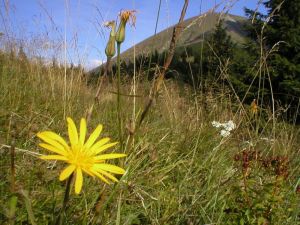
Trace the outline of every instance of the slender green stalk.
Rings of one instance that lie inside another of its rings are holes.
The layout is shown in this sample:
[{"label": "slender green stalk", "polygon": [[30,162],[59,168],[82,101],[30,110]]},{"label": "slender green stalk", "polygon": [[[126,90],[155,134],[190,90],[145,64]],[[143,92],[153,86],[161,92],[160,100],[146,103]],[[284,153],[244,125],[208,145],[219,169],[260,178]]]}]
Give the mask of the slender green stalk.
[{"label": "slender green stalk", "polygon": [[120,142],[121,150],[123,150],[123,141],[122,128],[121,111],[121,97],[120,88],[121,84],[120,65],[120,53],[121,43],[117,42],[117,64],[118,68],[117,75],[117,107],[118,119],[119,137]]},{"label": "slender green stalk", "polygon": [[10,149],[10,155],[11,163],[10,161],[11,178],[11,182],[10,184],[12,194],[13,192],[14,194],[16,190],[15,179],[16,175],[15,166],[15,145],[16,131],[16,127],[13,119],[11,115],[10,124],[11,128],[10,141],[11,146]]},{"label": "slender green stalk", "polygon": [[64,217],[63,213],[64,214],[69,200],[70,192],[71,185],[74,174],[73,172],[68,179],[66,185],[65,193],[63,201],[63,204],[60,212],[57,218],[55,225],[63,225],[64,223]]},{"label": "slender green stalk", "polygon": [[116,225],[120,225],[121,223],[121,210],[122,196],[122,191],[119,195],[118,205],[117,212]]},{"label": "slender green stalk", "polygon": [[11,169],[10,167],[11,171],[11,192],[14,193],[15,191],[15,142],[13,139],[10,150],[11,162]]}]

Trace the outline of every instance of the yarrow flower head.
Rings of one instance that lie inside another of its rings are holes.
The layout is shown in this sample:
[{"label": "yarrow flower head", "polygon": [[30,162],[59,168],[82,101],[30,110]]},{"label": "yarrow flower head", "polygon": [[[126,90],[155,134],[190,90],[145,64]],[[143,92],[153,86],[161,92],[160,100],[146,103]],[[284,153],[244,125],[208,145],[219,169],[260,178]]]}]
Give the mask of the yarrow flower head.
[{"label": "yarrow flower head", "polygon": [[235,129],[236,126],[232,120],[228,121],[228,122],[223,124],[224,129],[230,132],[231,131],[234,129]]},{"label": "yarrow flower head", "polygon": [[97,177],[106,183],[109,183],[108,178],[113,181],[118,182],[117,178],[111,174],[124,174],[125,170],[117,166],[111,164],[107,164],[105,160],[124,157],[127,155],[114,153],[110,154],[100,154],[109,148],[115,146],[118,142],[109,143],[111,138],[102,138],[96,142],[102,130],[103,126],[99,124],[97,127],[92,133],[86,141],[87,126],[85,119],[81,119],[80,125],[79,136],[75,123],[71,118],[67,118],[68,132],[70,144],[69,144],[59,135],[51,131],[44,131],[37,134],[37,136],[45,143],[40,143],[39,146],[55,154],[51,155],[44,155],[39,158],[46,160],[61,160],[69,165],[60,173],[59,180],[62,181],[68,178],[74,173],[75,175],[75,193],[78,194],[81,192],[83,181],[83,172],[93,177]]},{"label": "yarrow flower head", "polygon": [[230,131],[234,130],[236,127],[236,126],[232,120],[227,121],[229,122],[222,123],[215,121],[212,122],[212,126],[216,127],[217,128],[222,128],[221,132],[220,130],[220,135],[224,137],[226,137],[230,135]]}]

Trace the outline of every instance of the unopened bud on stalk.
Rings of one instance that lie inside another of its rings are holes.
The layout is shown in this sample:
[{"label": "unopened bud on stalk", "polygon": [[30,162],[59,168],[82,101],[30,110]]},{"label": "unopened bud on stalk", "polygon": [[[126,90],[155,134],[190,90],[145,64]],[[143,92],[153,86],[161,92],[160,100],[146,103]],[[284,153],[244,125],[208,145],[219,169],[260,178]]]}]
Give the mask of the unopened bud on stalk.
[{"label": "unopened bud on stalk", "polygon": [[115,39],[116,35],[115,30],[115,21],[110,21],[106,23],[105,22],[104,26],[109,27],[111,27],[111,30],[108,42],[105,49],[106,56],[109,58],[112,58],[115,54]]},{"label": "unopened bud on stalk", "polygon": [[121,11],[119,15],[120,19],[120,21],[117,33],[116,34],[116,41],[119,45],[120,44],[125,41],[125,31],[126,25],[129,19],[131,19],[131,25],[134,26],[136,21],[136,16],[134,14],[137,12],[134,10],[123,10],[125,11]]}]

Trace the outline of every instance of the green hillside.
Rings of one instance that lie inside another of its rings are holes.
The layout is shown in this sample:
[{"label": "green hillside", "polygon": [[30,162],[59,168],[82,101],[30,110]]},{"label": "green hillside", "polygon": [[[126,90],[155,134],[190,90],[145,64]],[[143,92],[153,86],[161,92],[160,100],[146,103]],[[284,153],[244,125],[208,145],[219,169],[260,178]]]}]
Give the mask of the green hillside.
[{"label": "green hillside", "polygon": [[[204,40],[214,31],[215,27],[220,20],[224,20],[223,24],[228,34],[236,43],[243,43],[245,39],[245,31],[243,30],[243,26],[246,21],[244,17],[228,14],[207,13],[200,16],[193,17],[188,19],[184,20],[183,24],[184,30],[179,39],[177,47],[190,46],[201,43]],[[174,26],[172,26],[148,38],[135,45],[136,57],[147,56],[151,54],[156,51],[159,53],[161,53],[167,50],[170,44],[170,41]],[[122,52],[121,57],[122,61],[130,62],[133,55],[134,48],[132,47]],[[91,73],[98,73],[99,67],[92,70]],[[115,62],[115,57],[112,61]]]},{"label": "green hillside", "polygon": [[[214,13],[208,13],[201,16],[186,19],[183,23],[184,30],[178,41],[178,47],[183,46],[187,46],[198,43],[202,41],[206,38],[207,34],[212,32],[219,20],[223,19],[225,28],[234,41],[239,42],[243,42],[244,38],[244,33],[242,28],[242,24],[246,21],[243,17],[227,14],[222,15]],[[156,50],[160,53],[166,50],[169,46],[172,33],[174,28],[173,26],[160,32],[157,35],[150,37],[139,43],[135,46],[137,58],[141,54],[146,55]],[[133,55],[133,47],[121,53],[123,58],[127,58]]]}]

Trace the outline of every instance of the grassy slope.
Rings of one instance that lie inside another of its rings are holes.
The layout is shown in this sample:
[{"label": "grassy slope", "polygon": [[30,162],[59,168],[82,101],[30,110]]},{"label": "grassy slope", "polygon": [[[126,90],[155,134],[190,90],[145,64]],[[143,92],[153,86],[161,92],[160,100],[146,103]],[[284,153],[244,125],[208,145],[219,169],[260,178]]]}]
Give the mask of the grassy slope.
[{"label": "grassy slope", "polygon": [[[201,16],[194,17],[184,20],[183,24],[184,30],[179,39],[177,44],[180,48],[180,46],[187,46],[201,43],[205,39],[207,34],[212,32],[216,25],[220,19],[224,19],[224,25],[226,28],[228,33],[231,37],[233,41],[239,43],[243,43],[245,34],[241,25],[246,21],[244,17],[232,15],[228,14],[222,15],[215,13],[208,13]],[[169,48],[170,42],[174,26],[172,26],[146,39],[135,45],[135,51],[137,57],[141,55],[147,55],[156,50],[161,53]],[[132,61],[133,51],[134,53],[134,46],[124,51],[121,55],[121,59],[125,61],[125,62]],[[90,72],[95,72],[100,68],[95,68]],[[114,57],[113,61],[116,59]]]},{"label": "grassy slope", "polygon": [[[71,202],[67,212],[67,224],[86,224],[92,220],[95,215],[93,208],[100,191],[103,190],[100,206],[106,206],[101,212],[99,218],[103,224],[115,224],[119,213],[121,220],[120,224],[224,224],[231,219],[223,210],[237,204],[236,199],[243,199],[243,188],[242,169],[233,157],[244,149],[261,151],[265,155],[287,155],[290,160],[288,167],[289,176],[279,188],[283,195],[282,201],[273,203],[267,196],[266,201],[275,207],[271,214],[275,216],[272,224],[296,224],[299,199],[295,193],[295,188],[299,173],[299,130],[287,124],[281,123],[276,124],[276,139],[272,141],[261,139],[262,137],[271,138],[273,133],[268,124],[258,136],[251,128],[251,124],[245,117],[245,112],[237,111],[238,106],[225,90],[213,90],[196,98],[188,87],[178,85],[168,81],[165,87],[146,121],[136,136],[133,148],[127,147],[128,156],[123,164],[128,171],[119,184],[104,187],[100,181],[85,176],[83,192],[80,196],[71,195]],[[67,137],[64,114],[72,117],[78,122],[92,101],[94,89],[86,87],[84,78],[78,74],[69,74],[66,81],[67,87],[67,100],[65,105],[63,99],[65,82],[63,69],[43,68],[39,65],[25,64],[13,61],[2,55],[0,77],[0,144],[9,144],[15,138],[17,148],[43,153],[37,146],[36,132],[43,130],[52,130]],[[63,165],[59,162],[51,169],[52,165],[33,156],[28,152],[22,152],[18,150],[16,154],[16,177],[17,187],[28,191],[34,215],[38,224],[49,224],[53,219],[53,213],[57,211],[63,197],[64,183],[58,181],[58,175]],[[117,141],[116,96],[108,92],[115,89],[114,85],[108,84],[104,88],[89,127],[89,132],[99,123],[105,124],[103,136],[109,136]],[[10,172],[9,149],[2,147],[0,151],[1,180],[0,184],[1,202],[0,221],[7,222],[7,215],[8,200],[11,195],[9,188]],[[211,120],[226,121],[233,118],[238,127],[229,138],[222,139],[216,129],[211,126]],[[19,197],[16,215],[16,224],[23,224],[28,220],[27,211],[23,200]],[[132,116],[133,106],[133,98],[123,97],[123,115],[127,124]],[[258,190],[274,178],[270,172],[260,177],[258,171],[249,182],[256,182]],[[147,95],[150,84],[141,80],[137,87],[137,93],[142,96]],[[137,98],[137,114],[143,106],[145,97]],[[123,85],[123,93],[129,93],[132,87],[129,83]],[[246,218],[245,212],[239,212],[240,218]],[[248,146],[247,141],[253,143],[252,147]]]},{"label": "grassy slope", "polygon": [[[245,18],[239,16],[229,15],[222,15],[214,13],[207,13],[206,15],[193,17],[185,20],[183,23],[184,31],[180,37],[178,41],[178,46],[184,46],[201,42],[205,36],[202,36],[212,31],[220,19],[224,19],[224,25],[227,29],[229,34],[235,42],[242,42],[244,37],[243,31],[241,27],[243,22],[245,22]],[[148,54],[156,49],[160,53],[168,49],[170,42],[174,26],[171,26],[155,35],[150,37],[139,43],[135,47],[136,55],[143,54]],[[123,58],[130,58],[133,54],[133,47],[121,53]]]}]

